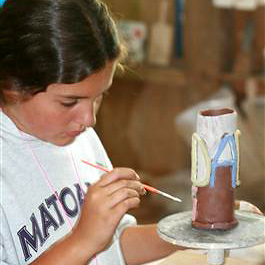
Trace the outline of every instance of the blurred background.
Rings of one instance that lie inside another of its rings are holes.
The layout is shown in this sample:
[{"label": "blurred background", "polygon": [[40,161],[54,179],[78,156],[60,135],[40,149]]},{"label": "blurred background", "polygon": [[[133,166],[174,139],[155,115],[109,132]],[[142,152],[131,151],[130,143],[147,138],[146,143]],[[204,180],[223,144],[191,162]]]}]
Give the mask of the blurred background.
[{"label": "blurred background", "polygon": [[125,69],[116,76],[110,93],[105,99],[99,113],[96,129],[114,165],[130,167],[136,170],[144,182],[183,199],[183,203],[172,202],[158,195],[150,194],[144,196],[140,208],[132,211],[140,223],[155,222],[170,214],[191,209],[191,136],[196,129],[196,114],[198,110],[207,108],[230,107],[238,111],[238,127],[241,131],[240,168],[241,187],[237,188],[236,198],[248,201],[265,211],[264,193],[265,189],[265,140],[265,7],[264,0],[105,0],[117,21],[119,31],[128,48],[128,57],[124,63]]}]

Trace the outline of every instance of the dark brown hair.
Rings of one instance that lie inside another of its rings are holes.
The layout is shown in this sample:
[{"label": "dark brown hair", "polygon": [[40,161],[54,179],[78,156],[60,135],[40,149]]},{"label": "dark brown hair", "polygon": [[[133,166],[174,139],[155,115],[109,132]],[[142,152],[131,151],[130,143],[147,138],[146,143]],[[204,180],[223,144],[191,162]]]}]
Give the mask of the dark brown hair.
[{"label": "dark brown hair", "polygon": [[75,83],[80,81],[87,76],[103,68],[107,61],[117,59],[121,52],[121,46],[117,34],[114,22],[110,15],[106,5],[98,0],[7,0],[0,12],[0,103],[7,103],[8,102],[3,91],[14,90],[25,96],[31,96],[41,91],[45,91],[48,85],[52,83]]}]

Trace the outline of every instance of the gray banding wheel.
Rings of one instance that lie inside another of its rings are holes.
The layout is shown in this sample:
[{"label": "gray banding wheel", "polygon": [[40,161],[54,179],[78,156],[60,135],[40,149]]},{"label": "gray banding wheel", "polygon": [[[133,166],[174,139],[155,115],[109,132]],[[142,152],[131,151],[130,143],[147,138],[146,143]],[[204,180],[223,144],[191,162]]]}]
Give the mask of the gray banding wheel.
[{"label": "gray banding wheel", "polygon": [[239,211],[235,211],[235,216],[239,223],[235,228],[227,231],[211,231],[192,228],[191,223],[191,218],[192,214],[190,210],[189,212],[184,212],[171,215],[164,218],[158,222],[157,230],[160,237],[167,242],[177,245],[191,248],[206,249],[208,250],[208,264],[220,265],[224,263],[225,250],[249,247],[261,244],[265,242],[265,220],[264,216],[248,212]]}]

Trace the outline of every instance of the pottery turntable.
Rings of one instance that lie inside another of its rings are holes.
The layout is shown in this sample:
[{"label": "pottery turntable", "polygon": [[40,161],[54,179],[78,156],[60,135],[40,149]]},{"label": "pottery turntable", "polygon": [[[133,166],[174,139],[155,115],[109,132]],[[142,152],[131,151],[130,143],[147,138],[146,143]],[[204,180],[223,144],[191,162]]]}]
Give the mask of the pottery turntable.
[{"label": "pottery turntable", "polygon": [[192,211],[177,213],[163,218],[158,224],[157,231],[161,238],[170,243],[184,247],[207,250],[209,264],[220,265],[225,263],[225,251],[233,249],[251,247],[265,242],[265,220],[264,216],[250,212],[242,211],[234,211],[234,194],[236,187],[240,184],[239,177],[239,142],[240,132],[236,127],[237,113],[231,109],[212,109],[202,111],[198,113],[197,122],[197,132],[192,135],[192,168],[191,172],[192,186]]}]

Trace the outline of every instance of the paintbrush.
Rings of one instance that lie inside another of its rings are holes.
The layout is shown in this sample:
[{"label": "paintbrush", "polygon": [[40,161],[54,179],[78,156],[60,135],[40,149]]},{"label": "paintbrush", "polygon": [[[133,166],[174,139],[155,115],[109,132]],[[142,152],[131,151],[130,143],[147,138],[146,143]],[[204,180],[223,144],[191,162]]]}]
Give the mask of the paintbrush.
[{"label": "paintbrush", "polygon": [[[159,194],[165,197],[178,202],[182,202],[182,200],[178,198],[166,193],[155,188],[147,185],[145,184],[143,184],[145,189],[149,191],[154,193]],[[93,164],[87,161],[83,160],[80,160],[84,163],[93,167],[101,170],[106,172],[110,172],[111,171],[106,168],[97,164]]]}]

